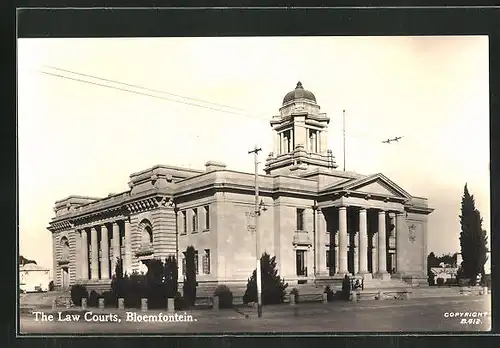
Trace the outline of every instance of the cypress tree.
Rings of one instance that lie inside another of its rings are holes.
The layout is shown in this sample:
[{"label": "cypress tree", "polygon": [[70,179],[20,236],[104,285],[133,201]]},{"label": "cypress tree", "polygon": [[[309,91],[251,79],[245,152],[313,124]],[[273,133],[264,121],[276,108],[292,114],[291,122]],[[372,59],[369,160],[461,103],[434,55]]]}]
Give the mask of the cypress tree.
[{"label": "cypress tree", "polygon": [[462,198],[460,221],[461,225],[460,242],[462,258],[461,271],[462,276],[470,279],[471,285],[476,285],[478,275],[484,273],[484,265],[486,261],[487,241],[486,231],[482,229],[482,219],[480,213],[476,208],[474,197],[469,192],[466,184],[464,188],[464,194]]}]

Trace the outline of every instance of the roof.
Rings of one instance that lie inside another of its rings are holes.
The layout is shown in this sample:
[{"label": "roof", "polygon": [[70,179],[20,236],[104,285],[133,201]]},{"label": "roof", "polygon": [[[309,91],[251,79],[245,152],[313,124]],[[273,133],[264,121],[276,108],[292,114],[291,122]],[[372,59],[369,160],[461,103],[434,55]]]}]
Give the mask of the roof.
[{"label": "roof", "polygon": [[31,263],[29,264],[21,265],[19,268],[20,271],[51,271],[47,268],[43,267],[36,264]]},{"label": "roof", "polygon": [[286,94],[283,100],[283,105],[291,101],[298,99],[306,99],[312,101],[316,103],[316,99],[315,95],[311,92],[307,90],[304,89],[300,80],[297,84],[295,89]]}]

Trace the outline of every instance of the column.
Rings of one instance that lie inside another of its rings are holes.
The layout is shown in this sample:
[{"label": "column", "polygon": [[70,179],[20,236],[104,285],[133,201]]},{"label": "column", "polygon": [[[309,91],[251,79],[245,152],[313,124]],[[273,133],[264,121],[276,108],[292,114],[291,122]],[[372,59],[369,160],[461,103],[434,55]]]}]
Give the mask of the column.
[{"label": "column", "polygon": [[372,274],[374,274],[378,272],[378,238],[377,240],[378,234],[373,234],[372,237]]},{"label": "column", "polygon": [[368,245],[367,222],[367,209],[361,208],[359,212],[359,250],[360,254],[359,255],[359,274],[368,274]]},{"label": "column", "polygon": [[110,279],[109,278],[109,263],[110,265],[109,258],[109,245],[108,230],[106,225],[102,225],[101,228],[101,279],[106,280]]},{"label": "column", "polygon": [[98,240],[97,231],[95,227],[92,227],[91,230],[91,279],[94,280],[99,280],[99,266],[98,261],[99,263],[98,256]]},{"label": "column", "polygon": [[340,259],[339,244],[339,231],[334,231],[334,244],[335,242],[334,248],[335,256],[334,254],[335,260],[335,267],[334,274],[338,274],[339,272]]},{"label": "column", "polygon": [[353,274],[358,274],[359,268],[359,251],[358,249],[359,245],[358,240],[359,236],[359,232],[352,232],[354,233],[353,242]]},{"label": "column", "polygon": [[113,269],[112,270],[114,275],[115,273],[116,265],[119,259],[121,259],[120,251],[120,238],[119,227],[117,223],[118,222],[113,222],[112,225],[112,238],[113,260],[111,264],[112,264]]},{"label": "column", "polygon": [[386,211],[379,211],[378,216],[378,274],[387,274],[386,264],[387,266],[386,235]]},{"label": "column", "polygon": [[347,207],[339,207],[339,264],[339,273],[343,275],[348,274],[347,255],[347,246],[348,242],[347,227]]},{"label": "column", "polygon": [[124,272],[125,272],[130,275],[132,272],[132,260],[131,229],[130,222],[128,219],[124,220],[125,248]]},{"label": "column", "polygon": [[320,208],[319,210],[318,208],[316,217],[317,221],[316,239],[317,249],[317,271],[318,275],[327,275],[328,273],[326,267],[326,246],[325,248],[326,242],[325,238],[326,236],[326,220],[324,215]]},{"label": "column", "polygon": [[89,279],[89,269],[88,248],[88,241],[87,232],[84,228],[81,231],[81,247],[80,251],[81,255],[80,259],[81,261],[81,279],[85,281]]},{"label": "column", "polygon": [[274,156],[278,156],[280,153],[280,138],[279,133],[276,133],[274,137]]},{"label": "column", "polygon": [[405,221],[404,213],[397,213],[396,216],[396,263],[395,268],[396,266],[396,273],[401,274],[403,270],[403,254],[402,254],[404,246],[403,245],[403,233],[404,229]]}]

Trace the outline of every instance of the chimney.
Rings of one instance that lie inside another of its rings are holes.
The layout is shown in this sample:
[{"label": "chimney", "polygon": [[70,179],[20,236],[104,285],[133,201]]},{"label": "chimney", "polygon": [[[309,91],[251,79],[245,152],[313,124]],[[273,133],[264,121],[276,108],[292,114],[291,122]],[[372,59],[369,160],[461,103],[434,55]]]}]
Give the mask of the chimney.
[{"label": "chimney", "polygon": [[206,173],[207,172],[219,170],[223,170],[226,168],[226,164],[220,162],[212,161],[208,161],[205,165],[206,169]]}]

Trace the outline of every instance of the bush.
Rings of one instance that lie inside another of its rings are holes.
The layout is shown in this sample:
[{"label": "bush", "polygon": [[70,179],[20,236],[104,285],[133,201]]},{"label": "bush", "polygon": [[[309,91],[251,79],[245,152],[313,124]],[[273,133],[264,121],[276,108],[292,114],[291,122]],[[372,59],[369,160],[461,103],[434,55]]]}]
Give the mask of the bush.
[{"label": "bush", "polygon": [[230,289],[227,285],[218,285],[215,290],[213,296],[218,296],[219,300],[219,308],[232,308],[233,306],[233,295]]},{"label": "bush", "polygon": [[174,304],[175,310],[181,310],[188,309],[189,307],[189,302],[179,293],[177,293],[174,299]]},{"label": "bush", "polygon": [[86,287],[80,284],[76,284],[71,287],[71,292],[70,290],[71,295],[71,299],[74,305],[77,306],[81,306],[81,303],[83,298],[88,299],[88,293]]},{"label": "bush", "polygon": [[183,286],[183,291],[184,297],[188,302],[190,306],[194,306],[196,299],[196,290],[197,285],[196,276],[195,253],[195,250],[193,246],[189,246],[186,250],[185,254],[186,260],[186,274]]},{"label": "bush", "polygon": [[105,307],[108,307],[117,308],[117,298],[115,294],[111,291],[107,291],[102,294],[102,298],[104,299],[104,303]]},{"label": "bush", "polygon": [[332,289],[331,289],[329,285],[328,284],[325,288],[324,293],[328,294],[327,295],[327,301],[329,302],[333,301],[334,297],[334,293]]},{"label": "bush", "polygon": [[55,290],[55,286],[54,281],[50,281],[48,285],[48,289],[49,291],[53,291]]},{"label": "bush", "polygon": [[[286,289],[288,285],[277,273],[275,256],[271,258],[269,254],[264,253],[260,260],[261,264],[262,288],[262,305],[273,304],[279,304],[284,302]],[[243,297],[243,301],[246,305],[251,302],[257,302],[256,270],[254,270],[251,277],[248,280],[246,291]]]},{"label": "bush", "polygon": [[98,307],[99,298],[100,298],[99,294],[94,290],[92,290],[89,295],[88,300],[88,306],[91,307]]},{"label": "bush", "polygon": [[290,292],[290,295],[294,295],[295,299],[295,303],[299,303],[299,292],[297,288],[293,288]]},{"label": "bush", "polygon": [[437,278],[436,282],[437,284],[437,286],[443,286],[445,281],[444,280],[443,278]]},{"label": "bush", "polygon": [[348,276],[349,275],[345,275],[344,279],[343,277],[342,286],[341,295],[340,295],[342,299],[348,301],[350,296],[351,287],[350,280]]}]

